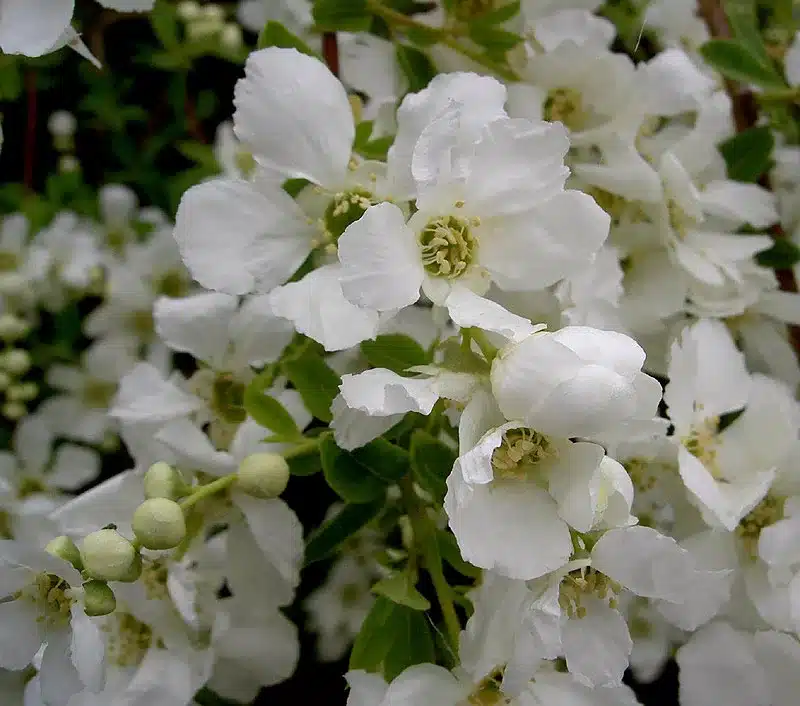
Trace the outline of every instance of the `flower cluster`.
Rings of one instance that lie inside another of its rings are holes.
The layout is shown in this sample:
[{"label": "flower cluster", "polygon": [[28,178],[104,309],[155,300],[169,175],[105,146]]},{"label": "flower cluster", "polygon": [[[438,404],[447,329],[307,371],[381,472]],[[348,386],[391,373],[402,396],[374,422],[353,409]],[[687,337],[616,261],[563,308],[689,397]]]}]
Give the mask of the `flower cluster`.
[{"label": "flower cluster", "polygon": [[[243,24],[267,25],[235,88],[232,123],[220,125],[215,152],[220,171],[183,192],[174,223],[120,185],[102,188],[96,220],[63,211],[30,238],[21,213],[2,220],[0,262],[3,415],[14,426],[10,452],[1,453],[0,664],[30,705],[59,706],[145,703],[186,706],[201,688],[242,703],[291,676],[299,660],[300,638],[285,609],[299,601],[323,662],[350,655],[349,706],[597,704],[623,706],[639,703],[623,677],[629,668],[641,683],[656,679],[670,658],[679,664],[681,705],[787,706],[800,690],[800,365],[797,358],[800,299],[792,266],[800,257],[800,148],[767,125],[742,127],[738,94],[726,91],[715,42],[691,2],[652,1],[634,48],[598,1],[446,2],[406,13],[376,0],[357,3],[281,3],[289,30],[249,0],[239,8]],[[789,122],[797,117],[800,33],[776,41],[780,62],[756,51],[756,85],[765,105],[786,100]],[[32,3],[0,0],[0,47],[42,54],[69,30],[22,40]],[[181,4],[188,34],[241,35],[216,5]],[[80,357],[47,342],[46,330],[76,324],[71,346],[90,339]],[[100,455],[114,451],[119,436],[131,461],[124,472],[100,476]],[[325,516],[313,517],[308,499],[313,481],[338,497]],[[309,594],[301,586],[301,569],[327,561],[328,577]],[[332,32],[326,8],[350,29],[367,12],[373,32]],[[74,126],[63,114],[50,125],[68,147]],[[770,148],[759,166],[747,161],[763,139]],[[424,82],[407,68],[424,60],[432,70]],[[313,21],[327,34],[320,46],[312,32]],[[112,3],[144,11],[152,2]]]}]

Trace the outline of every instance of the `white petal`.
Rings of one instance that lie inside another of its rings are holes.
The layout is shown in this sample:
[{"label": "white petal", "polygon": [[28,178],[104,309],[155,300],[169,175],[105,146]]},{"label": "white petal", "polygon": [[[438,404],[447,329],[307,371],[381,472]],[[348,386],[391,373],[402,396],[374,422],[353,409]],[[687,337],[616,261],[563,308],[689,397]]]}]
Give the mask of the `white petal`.
[{"label": "white petal", "polygon": [[601,482],[600,465],[604,457],[603,448],[597,444],[585,442],[568,442],[559,447],[558,457],[547,472],[549,492],[558,505],[559,516],[572,527],[580,532],[587,532],[593,528],[605,506],[605,498],[601,497],[600,488]]},{"label": "white petal", "polygon": [[334,400],[331,407],[333,418],[330,426],[334,433],[334,439],[339,447],[346,450],[352,450],[366,444],[380,436],[403,419],[406,413],[400,413],[383,416],[372,416],[360,410],[350,408],[340,393]]},{"label": "white petal", "polygon": [[586,603],[587,613],[583,618],[568,619],[562,629],[562,642],[568,670],[581,682],[589,686],[599,687],[620,685],[624,671],[627,667],[633,644],[629,634],[627,625],[620,613],[598,600],[585,598],[581,601]]},{"label": "white petal", "polygon": [[432,704],[439,706],[456,706],[468,695],[470,688],[466,683],[459,682],[453,674],[443,667],[431,664],[418,664],[408,668],[391,682],[382,703],[386,706],[428,706]]},{"label": "white petal", "polygon": [[648,112],[653,115],[664,116],[673,116],[684,112],[695,111],[703,100],[712,93],[716,86],[713,80],[699,70],[684,51],[676,48],[667,48],[641,67],[640,72],[650,90],[648,97]]},{"label": "white petal", "polygon": [[459,456],[453,468],[453,472],[459,472],[467,484],[490,484],[494,478],[492,460],[495,450],[501,446],[506,431],[520,427],[519,423],[510,422],[488,430],[474,445]]},{"label": "white petal", "polygon": [[245,65],[245,77],[236,84],[234,100],[234,129],[238,138],[251,148],[257,161],[287,177],[304,178],[326,187],[337,187],[344,181],[355,132],[352,111],[344,88],[322,62],[292,49],[272,47],[251,53]]},{"label": "white petal", "polygon": [[103,686],[105,678],[105,643],[98,625],[88,616],[83,611],[83,607],[76,602],[72,607],[71,616],[72,637],[70,648],[71,658],[81,680],[88,690],[95,692],[99,691]]},{"label": "white petal", "polygon": [[22,419],[15,430],[13,443],[14,449],[21,463],[29,473],[38,473],[43,471],[51,456],[54,438],[54,434],[46,418],[41,415],[33,415]]},{"label": "white petal", "polygon": [[231,295],[215,292],[207,292],[183,298],[160,297],[154,304],[153,315],[156,331],[160,337],[172,350],[189,353],[197,359],[206,363],[216,370],[221,370],[229,346],[228,327],[230,320],[237,308],[237,298]]},{"label": "white petal", "polygon": [[754,640],[756,658],[766,673],[773,704],[790,704],[795,701],[800,690],[800,645],[796,639],[790,635],[773,631],[756,632]]},{"label": "white petal", "polygon": [[343,266],[341,285],[345,297],[355,304],[380,311],[399,309],[417,301],[424,274],[420,250],[413,232],[408,228],[402,211],[395,204],[384,203],[369,207],[362,217],[347,228],[338,241],[338,255]]},{"label": "white petal", "polygon": [[556,505],[548,493],[532,483],[522,482],[497,483],[471,486],[464,483],[460,474],[451,472],[447,482],[448,489],[445,501],[445,509],[464,558],[471,563],[482,568],[491,569],[504,576],[527,580],[541,576],[562,566],[573,552],[568,526],[558,517]]},{"label": "white petal", "polygon": [[340,387],[342,397],[348,406],[374,416],[385,416],[414,411],[426,415],[430,413],[439,397],[434,390],[430,380],[422,378],[406,378],[386,369],[376,368],[357,375],[343,375]]},{"label": "white petal", "polygon": [[795,35],[791,45],[789,49],[784,57],[786,78],[790,85],[795,86],[800,86],[800,30]]},{"label": "white petal", "polygon": [[56,451],[52,467],[46,477],[47,481],[51,486],[65,490],[76,490],[98,476],[100,471],[100,457],[94,450],[71,444],[62,444]]},{"label": "white petal", "polygon": [[376,336],[379,324],[378,311],[357,306],[344,297],[341,280],[344,270],[339,264],[332,264],[314,270],[298,281],[276,288],[270,295],[271,306],[275,314],[291,322],[298,331],[322,344],[326,351],[345,350]]},{"label": "white petal", "polygon": [[236,369],[247,365],[260,366],[276,361],[292,339],[293,327],[273,310],[271,295],[258,295],[247,298],[231,320],[229,330],[233,348],[230,364]]},{"label": "white petal", "polygon": [[771,565],[780,566],[789,566],[800,562],[800,543],[798,539],[800,535],[800,513],[763,528],[759,536],[758,545],[758,554],[761,559]]},{"label": "white petal", "polygon": [[755,659],[753,639],[751,635],[737,631],[725,623],[714,623],[698,631],[689,642],[677,651],[676,660],[680,669],[680,703],[689,706],[767,706],[771,705],[766,675]]},{"label": "white petal", "polygon": [[104,7],[119,11],[138,12],[144,12],[152,9],[156,0],[99,0],[100,4]]},{"label": "white petal", "polygon": [[4,0],[0,10],[0,48],[5,53],[12,54],[19,53],[31,56],[40,56],[52,49],[70,23],[74,6],[74,0]]},{"label": "white petal", "polygon": [[256,542],[266,558],[278,571],[292,588],[298,584],[303,555],[303,528],[295,514],[284,501],[279,499],[261,500],[239,493],[234,493],[233,498],[235,503],[244,513],[248,526]]},{"label": "white petal", "polygon": [[589,195],[573,190],[560,193],[528,210],[513,217],[505,217],[494,222],[489,220],[480,227],[482,237],[479,255],[480,263],[489,270],[493,278],[501,288],[515,290],[541,289],[567,276],[580,272],[592,255],[599,251],[608,235],[610,217]]},{"label": "white petal", "polygon": [[506,88],[496,79],[471,73],[447,73],[437,75],[423,91],[406,95],[397,112],[398,133],[388,155],[388,175],[394,197],[413,197],[415,188],[411,172],[412,154],[423,130],[455,101],[464,105],[464,116],[469,120],[462,120],[461,125],[463,132],[462,138],[466,143],[474,141],[483,125],[505,114]]},{"label": "white petal", "polygon": [[[73,694],[81,692],[84,686],[75,667],[70,659],[70,632],[66,630],[61,630],[48,635],[47,645],[42,656],[42,661],[40,669],[40,679],[43,701],[49,706],[66,706]],[[97,656],[102,659],[102,654]]]},{"label": "white petal", "polygon": [[346,706],[375,706],[383,700],[388,685],[383,678],[379,675],[359,670],[351,670],[344,675],[349,687],[349,692]]},{"label": "white petal", "polygon": [[537,19],[534,25],[534,34],[537,41],[546,52],[551,51],[563,42],[570,41],[580,44],[587,44],[601,48],[607,48],[613,40],[616,33],[616,27],[605,18],[599,17],[584,9],[565,8],[564,10],[553,12]]},{"label": "white petal", "polygon": [[[0,631],[0,666],[5,669],[18,670],[26,668],[41,646],[42,642],[37,623],[38,615],[33,604],[25,600],[13,600],[9,602],[0,603],[0,623],[3,627]],[[8,571],[7,567],[2,567],[2,571]]]},{"label": "white petal", "polygon": [[139,363],[131,372],[122,379],[117,396],[108,414],[124,422],[139,422],[162,423],[178,417],[187,415],[204,407],[203,401],[196,397],[186,393],[170,382],[164,379],[159,371],[153,366],[147,363]]},{"label": "white petal", "polygon": [[314,230],[292,198],[278,186],[265,184],[261,190],[248,181],[214,180],[192,186],[183,196],[177,212],[174,236],[181,252],[181,257],[194,278],[207,288],[234,294],[243,294],[254,291],[265,292],[286,281],[302,263],[310,252]]},{"label": "white petal", "polygon": [[534,326],[530,321],[508,311],[498,304],[492,301],[479,296],[465,287],[455,286],[450,293],[445,301],[445,305],[454,324],[462,328],[476,327],[499,334],[517,343],[529,335],[545,328],[543,324]]},{"label": "white petal", "polygon": [[766,228],[779,220],[776,198],[771,192],[756,184],[747,184],[731,181],[715,181],[708,184],[700,193],[700,201],[705,212],[711,215],[729,219],[738,224],[746,223],[758,228]]},{"label": "white petal", "polygon": [[236,466],[235,460],[230,453],[216,450],[207,436],[193,424],[186,419],[176,419],[165,425],[156,435],[156,440],[172,450],[184,464],[192,468],[200,469],[210,474],[220,476],[233,472]]}]

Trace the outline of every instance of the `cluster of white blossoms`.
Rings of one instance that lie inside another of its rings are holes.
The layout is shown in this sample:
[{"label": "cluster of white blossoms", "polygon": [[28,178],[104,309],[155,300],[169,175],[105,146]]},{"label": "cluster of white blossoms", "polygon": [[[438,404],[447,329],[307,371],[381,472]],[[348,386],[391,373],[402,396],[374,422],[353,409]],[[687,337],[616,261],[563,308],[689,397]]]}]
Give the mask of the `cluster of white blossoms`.
[{"label": "cluster of white blossoms", "polygon": [[[736,135],[730,96],[697,48],[709,38],[692,2],[653,1],[646,16],[662,50],[639,64],[611,47],[617,32],[595,1],[527,2],[509,16],[523,40],[508,61],[514,76],[497,78],[446,43],[429,48],[440,72],[420,90],[407,92],[391,41],[367,34],[340,34],[340,79],[319,57],[276,45],[253,51],[235,88],[232,126],[221,126],[216,149],[223,173],[186,190],[173,225],[119,185],[103,189],[97,223],[64,212],[31,239],[20,214],[1,222],[0,261],[3,415],[16,421],[12,451],[0,458],[0,669],[26,706],[186,706],[203,687],[240,703],[292,675],[299,658],[298,628],[284,614],[299,596],[321,660],[339,660],[351,647],[348,706],[630,706],[639,702],[622,678],[629,667],[640,682],[655,680],[669,659],[678,661],[681,706],[790,706],[800,692],[800,370],[793,336],[800,325],[800,295],[781,284],[768,256],[776,246],[770,228],[800,246],[800,147],[779,145],[768,182],[734,181],[717,146]],[[41,310],[56,319],[92,292],[104,297],[82,325],[93,340],[78,367],[34,361],[22,345]],[[120,434],[133,467],[73,496],[99,473],[99,455]],[[36,3],[0,0],[0,47],[15,52],[25,13]],[[302,496],[317,473],[341,500],[324,519],[307,512]],[[449,3],[412,23],[417,31],[440,26],[442,16],[466,23],[482,2]],[[332,563],[327,580],[309,595],[300,590],[302,568],[323,559]],[[55,393],[26,415],[38,392],[23,376],[36,364]],[[787,86],[800,84],[800,32],[784,56]],[[301,36],[313,19],[302,2],[282,4]],[[390,24],[398,13],[370,0],[366,4]],[[66,30],[36,38],[43,52]],[[102,3],[142,11],[152,2]],[[250,0],[240,14],[264,21]]]}]

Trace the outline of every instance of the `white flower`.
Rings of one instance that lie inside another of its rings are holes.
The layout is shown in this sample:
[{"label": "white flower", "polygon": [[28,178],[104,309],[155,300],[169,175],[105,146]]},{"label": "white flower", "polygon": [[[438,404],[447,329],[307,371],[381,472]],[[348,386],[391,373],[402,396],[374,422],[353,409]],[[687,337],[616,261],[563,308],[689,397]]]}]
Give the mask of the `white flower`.
[{"label": "white flower", "polygon": [[98,624],[84,613],[82,603],[81,577],[72,567],[40,550],[33,550],[9,540],[1,540],[0,545],[0,593],[4,599],[0,604],[0,667],[17,670],[26,668],[41,647],[45,645],[40,667],[40,679],[42,695],[45,702],[54,706],[65,706],[72,695],[85,687],[96,692],[102,688],[104,681],[104,647]]},{"label": "white flower", "polygon": [[[576,270],[598,250],[607,234],[607,217],[592,200],[580,192],[562,190],[567,173],[562,161],[568,145],[562,128],[502,118],[490,122],[472,146],[459,144],[457,136],[464,109],[456,108],[436,120],[423,132],[415,148],[412,165],[417,191],[417,211],[408,222],[399,207],[386,203],[371,207],[339,239],[339,258],[343,265],[342,288],[345,296],[357,305],[379,310],[399,309],[417,301],[420,289],[436,303],[442,303],[453,287],[464,286],[483,294],[493,280],[503,289],[539,289]],[[496,179],[497,169],[502,169],[503,179]]]},{"label": "white flower", "polygon": [[505,418],[523,420],[529,426],[544,434],[568,438],[577,436],[590,437],[629,421],[653,418],[661,395],[661,388],[657,381],[640,371],[646,354],[633,339],[619,333],[571,325],[554,333],[545,332],[535,333],[502,350],[492,363],[492,389]]}]

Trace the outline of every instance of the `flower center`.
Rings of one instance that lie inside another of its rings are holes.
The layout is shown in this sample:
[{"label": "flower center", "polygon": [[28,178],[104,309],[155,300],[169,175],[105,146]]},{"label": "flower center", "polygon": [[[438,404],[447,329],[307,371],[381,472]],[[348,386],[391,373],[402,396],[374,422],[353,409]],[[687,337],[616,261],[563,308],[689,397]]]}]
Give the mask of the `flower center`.
[{"label": "flower center", "polygon": [[17,492],[18,499],[23,500],[35,494],[44,492],[46,488],[44,484],[40,479],[32,477],[27,477],[23,476],[19,482]]},{"label": "flower center", "polygon": [[581,600],[585,597],[593,597],[607,602],[610,608],[617,608],[617,594],[622,590],[622,586],[605,575],[589,567],[572,571],[565,575],[561,582],[559,590],[559,605],[569,618],[582,618],[586,616],[587,611]]},{"label": "flower center", "polygon": [[583,107],[583,99],[581,93],[573,89],[567,88],[555,88],[548,92],[544,105],[543,116],[546,121],[553,122],[561,122],[564,126],[573,131],[581,130],[586,120],[586,114]]},{"label": "flower center", "polygon": [[174,269],[166,272],[154,281],[154,291],[158,294],[176,298],[184,296],[188,293],[189,283],[182,270]]},{"label": "flower center", "polygon": [[90,378],[85,381],[82,393],[82,400],[85,406],[91,409],[108,409],[117,389],[116,384],[96,379]]},{"label": "flower center", "polygon": [[740,537],[747,553],[753,558],[758,557],[758,542],[763,529],[783,519],[784,515],[785,497],[767,495],[753,510],[741,520],[735,531],[738,537]]},{"label": "flower center", "polygon": [[18,597],[33,602],[39,611],[37,622],[41,623],[48,627],[58,627],[69,624],[71,606],[74,601],[71,595],[71,587],[63,578],[44,572],[37,575],[35,580],[21,591]]},{"label": "flower center", "polygon": [[141,579],[147,598],[153,600],[161,600],[168,597],[167,581],[168,577],[168,569],[166,563],[162,560],[144,562]]},{"label": "flower center", "polygon": [[353,189],[335,194],[326,209],[323,218],[325,234],[331,241],[336,242],[348,226],[360,219],[368,208],[376,203],[372,193],[360,186]]},{"label": "flower center", "polygon": [[129,328],[137,337],[143,340],[149,340],[153,335],[155,331],[154,322],[151,310],[143,310],[131,312],[129,316]]},{"label": "flower center", "polygon": [[7,251],[0,251],[0,272],[12,272],[17,270],[19,264],[17,255],[13,252]]},{"label": "flower center", "polygon": [[241,173],[244,178],[247,179],[252,175],[256,167],[256,162],[251,152],[243,149],[238,149],[235,154],[234,159],[234,163],[236,167]]},{"label": "flower center", "polygon": [[680,239],[685,239],[690,229],[698,226],[698,221],[686,212],[675,199],[669,198],[666,203],[669,222],[670,226]]},{"label": "flower center", "polygon": [[430,220],[418,236],[424,268],[432,276],[455,279],[461,276],[474,261],[478,244],[477,240],[471,232],[470,225],[466,219],[450,216],[442,216]]},{"label": "flower center", "polygon": [[137,620],[132,614],[116,611],[103,624],[101,628],[106,634],[106,657],[108,662],[122,668],[139,666],[144,658],[146,652],[152,644],[152,632],[149,626]]},{"label": "flower center", "polygon": [[543,460],[557,456],[558,452],[546,436],[530,429],[514,429],[504,432],[502,443],[493,453],[491,461],[496,477],[504,479],[526,479],[536,470],[536,466]]},{"label": "flower center", "polygon": [[690,453],[703,463],[715,479],[719,479],[721,475],[717,458],[717,432],[719,425],[719,420],[718,416],[711,416],[692,426],[688,436],[683,439],[683,444]]},{"label": "flower center", "polygon": [[238,424],[244,421],[246,417],[244,402],[245,385],[235,379],[228,373],[217,374],[212,384],[212,389],[210,405],[212,410],[224,421]]}]

